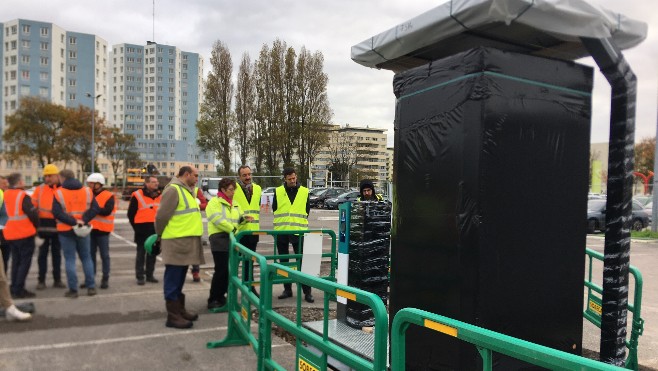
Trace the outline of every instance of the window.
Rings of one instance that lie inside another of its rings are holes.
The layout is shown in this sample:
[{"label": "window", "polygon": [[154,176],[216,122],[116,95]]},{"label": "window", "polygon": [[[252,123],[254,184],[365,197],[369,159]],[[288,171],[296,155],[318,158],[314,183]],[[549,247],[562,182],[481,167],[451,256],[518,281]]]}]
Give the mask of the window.
[{"label": "window", "polygon": [[30,62],[30,56],[28,55],[22,55],[21,58],[21,62],[24,64],[29,64]]},{"label": "window", "polygon": [[22,25],[22,32],[27,35],[31,34],[30,33],[30,27],[32,26],[28,25]]},{"label": "window", "polygon": [[73,45],[76,44],[77,39],[75,38],[77,37],[72,36],[70,37],[69,38],[69,44]]},{"label": "window", "polygon": [[76,86],[76,80],[74,79],[69,79],[69,86]]},{"label": "window", "polygon": [[69,72],[73,73],[77,72],[76,71],[77,66],[75,65],[69,65]]},{"label": "window", "polygon": [[47,98],[49,94],[48,93],[48,88],[46,87],[40,87],[39,89],[39,93],[40,97],[45,98]]},{"label": "window", "polygon": [[26,70],[25,70],[21,71],[21,73],[22,79],[27,80],[29,80],[30,76],[30,72]]},{"label": "window", "polygon": [[72,59],[76,59],[77,57],[77,52],[75,51],[69,51],[69,58]]},{"label": "window", "polygon": [[49,76],[48,72],[42,71],[40,73],[40,80],[43,81],[47,81],[49,80]]},{"label": "window", "polygon": [[31,44],[30,41],[31,40],[21,40],[21,44],[23,48],[28,49],[29,49]]},{"label": "window", "polygon": [[15,25],[11,27],[12,35],[15,35],[17,32],[17,26]]},{"label": "window", "polygon": [[40,57],[40,62],[41,66],[47,66],[48,64],[48,57],[42,57],[44,56]]},{"label": "window", "polygon": [[40,30],[41,37],[42,36],[48,36],[49,34],[49,29],[46,27],[42,27]]},{"label": "window", "polygon": [[43,50],[48,50],[49,48],[48,42],[40,42],[40,49]]}]

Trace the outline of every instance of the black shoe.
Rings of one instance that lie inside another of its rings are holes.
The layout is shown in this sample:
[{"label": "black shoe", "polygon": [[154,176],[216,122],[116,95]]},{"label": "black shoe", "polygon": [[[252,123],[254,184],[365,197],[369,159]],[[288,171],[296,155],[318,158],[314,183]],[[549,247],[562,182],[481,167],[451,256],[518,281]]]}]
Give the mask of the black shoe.
[{"label": "black shoe", "polygon": [[278,296],[278,299],[284,299],[289,298],[293,296],[292,291],[284,290],[282,294]]},{"label": "black shoe", "polygon": [[100,288],[103,289],[108,289],[109,285],[108,286],[108,281],[106,280],[105,280],[101,281],[101,283]]},{"label": "black shoe", "polygon": [[36,297],[36,294],[27,290],[23,290],[21,294],[21,298],[32,298]]},{"label": "black shoe", "polygon": [[146,282],[153,283],[158,283],[159,281],[155,278],[151,276],[146,278]]},{"label": "black shoe", "polygon": [[312,295],[313,294],[307,293],[309,294],[305,294],[304,298],[306,302],[310,303],[314,303],[314,299]]},{"label": "black shoe", "polygon": [[60,281],[55,281],[53,285],[54,288],[66,288],[66,285]]},{"label": "black shoe", "polygon": [[79,288],[82,289],[86,288],[86,284],[84,283],[83,283],[79,285]]},{"label": "black shoe", "polygon": [[137,281],[137,285],[141,285],[139,286],[145,285],[145,280],[143,279],[138,279]]},{"label": "black shoe", "polygon": [[208,302],[207,308],[210,310],[217,309],[222,307],[226,305],[226,298],[221,298],[220,300],[212,301]]}]

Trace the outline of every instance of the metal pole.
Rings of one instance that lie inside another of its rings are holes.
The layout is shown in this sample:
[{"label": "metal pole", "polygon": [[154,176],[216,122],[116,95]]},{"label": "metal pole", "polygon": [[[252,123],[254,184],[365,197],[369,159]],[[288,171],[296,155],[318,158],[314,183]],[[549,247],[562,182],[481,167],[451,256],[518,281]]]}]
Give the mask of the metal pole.
[{"label": "metal pole", "polygon": [[658,111],[657,113],[656,136],[654,146],[657,147],[654,150],[654,170],[653,168],[654,175],[652,180],[653,184],[652,193],[652,201],[653,199],[652,208],[652,223],[651,228],[652,232],[658,232],[658,183],[656,179],[658,175],[658,149],[657,151],[658,145]]},{"label": "metal pole", "polygon": [[92,98],[92,113],[91,124],[92,128],[91,139],[91,162],[90,173],[93,173],[95,169],[95,110],[96,100],[101,97],[101,93],[95,96],[90,93],[85,93],[88,97]]}]

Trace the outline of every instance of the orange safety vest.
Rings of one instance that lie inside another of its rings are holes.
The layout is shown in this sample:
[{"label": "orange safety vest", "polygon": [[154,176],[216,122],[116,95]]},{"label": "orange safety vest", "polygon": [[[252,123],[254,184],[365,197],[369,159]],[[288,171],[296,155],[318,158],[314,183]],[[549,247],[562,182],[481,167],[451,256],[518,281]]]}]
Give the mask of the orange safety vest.
[{"label": "orange safety vest", "polygon": [[54,193],[58,187],[56,186],[51,188],[51,187],[44,183],[36,188],[32,196],[32,201],[34,206],[38,208],[39,212],[39,219],[54,219],[52,212],[52,205],[54,197]]},{"label": "orange safety vest", "polygon": [[7,240],[17,240],[35,236],[36,234],[36,229],[29,217],[24,212],[22,206],[26,194],[24,190],[18,189],[9,189],[4,192],[4,200],[8,219],[3,232],[4,238]]},{"label": "orange safety vest", "polygon": [[[115,215],[117,208],[117,203],[115,199],[114,207],[110,215],[104,216],[97,214],[90,222],[92,229],[101,231],[106,232],[112,232],[114,228],[114,221]],[[109,199],[114,197],[113,193],[107,190],[102,190],[95,198],[100,207],[100,208],[104,208],[106,204]]]},{"label": "orange safety vest", "polygon": [[161,198],[161,195],[158,195],[155,199],[148,197],[143,193],[143,189],[140,189],[134,192],[133,192],[132,196],[135,197],[138,203],[138,209],[135,215],[134,220],[134,224],[145,223],[154,223],[157,210],[159,206]]},{"label": "orange safety vest", "polygon": [[[55,192],[55,197],[60,204],[63,211],[76,219],[81,220],[85,211],[89,209],[91,205],[93,195],[91,189],[87,187],[75,190],[71,190],[61,187]],[[72,230],[72,226],[57,220],[57,232],[63,232]]]}]

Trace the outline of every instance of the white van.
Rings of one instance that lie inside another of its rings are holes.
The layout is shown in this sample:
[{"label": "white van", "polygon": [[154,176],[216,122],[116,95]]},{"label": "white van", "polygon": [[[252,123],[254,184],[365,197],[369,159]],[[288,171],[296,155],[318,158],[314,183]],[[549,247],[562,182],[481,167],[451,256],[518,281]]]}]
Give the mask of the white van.
[{"label": "white van", "polygon": [[201,188],[205,196],[209,201],[212,197],[216,197],[219,189],[219,181],[223,178],[219,177],[209,177],[201,179]]}]

